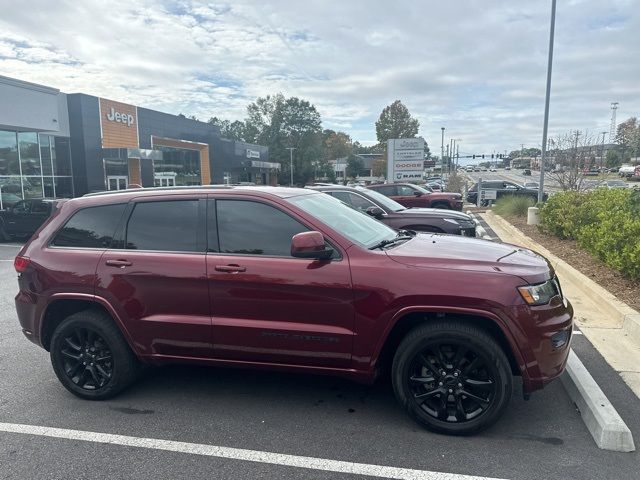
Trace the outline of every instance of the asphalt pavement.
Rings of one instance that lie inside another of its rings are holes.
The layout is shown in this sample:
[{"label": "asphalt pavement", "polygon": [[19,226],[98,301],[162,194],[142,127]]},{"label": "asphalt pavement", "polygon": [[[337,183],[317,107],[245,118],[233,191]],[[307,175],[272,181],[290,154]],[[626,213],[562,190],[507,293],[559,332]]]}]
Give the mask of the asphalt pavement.
[{"label": "asphalt pavement", "polygon": [[[426,471],[422,476],[396,478],[462,478],[439,473],[515,479],[636,479],[640,454],[599,451],[559,381],[524,401],[517,381],[512,402],[503,418],[487,432],[464,439],[434,434],[419,427],[399,409],[387,380],[368,387],[330,377],[212,368],[176,366],[150,369],[137,384],[114,399],[101,402],[83,401],[71,395],[59,384],[51,368],[48,353],[27,341],[20,331],[13,304],[17,286],[12,260],[19,247],[0,243],[0,424],[64,428],[59,435],[48,436],[0,431],[0,479],[95,479],[110,478],[162,479],[351,478],[365,478],[375,465]],[[583,337],[577,336],[573,346],[628,424],[636,438],[640,438],[639,401]],[[149,438],[185,442],[174,451],[163,450],[161,444]],[[91,432],[128,436],[119,443]],[[364,463],[349,470],[351,464],[334,461]],[[72,439],[77,431],[83,432],[83,439]],[[246,450],[256,451],[247,461]]]}]

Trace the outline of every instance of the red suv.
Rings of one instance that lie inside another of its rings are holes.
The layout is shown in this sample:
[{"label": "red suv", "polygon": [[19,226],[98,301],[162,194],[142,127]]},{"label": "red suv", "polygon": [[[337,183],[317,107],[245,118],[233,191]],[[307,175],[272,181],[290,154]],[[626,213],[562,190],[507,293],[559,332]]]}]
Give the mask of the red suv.
[{"label": "red suv", "polygon": [[442,192],[435,192],[429,188],[407,183],[397,183],[393,184],[388,184],[370,185],[368,188],[375,190],[391,198],[402,205],[408,208],[417,207],[430,208],[449,209],[461,211],[463,206],[463,202],[462,195],[458,193]]},{"label": "red suv", "polygon": [[396,231],[326,194],[309,190],[266,187],[198,187],[194,188],[144,189],[90,195],[58,204],[50,219],[35,234],[14,259],[19,283],[16,307],[25,336],[50,352],[54,372],[67,389],[81,398],[100,400],[115,395],[136,380],[141,364],[190,363],[264,368],[337,375],[368,383],[389,369],[394,391],[403,408],[418,422],[435,431],[456,434],[470,434],[493,424],[504,411],[512,393],[512,375],[521,375],[526,395],[562,374],[568,353],[572,328],[572,308],[564,297],[552,268],[543,257],[519,247],[463,237]]}]

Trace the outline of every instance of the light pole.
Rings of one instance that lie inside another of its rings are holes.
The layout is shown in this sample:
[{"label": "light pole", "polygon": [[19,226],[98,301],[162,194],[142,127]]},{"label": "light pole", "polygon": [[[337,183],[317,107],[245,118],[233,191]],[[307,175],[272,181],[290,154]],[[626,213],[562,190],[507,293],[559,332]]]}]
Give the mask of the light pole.
[{"label": "light pole", "polygon": [[602,168],[604,163],[604,151],[605,139],[605,135],[609,132],[604,131],[602,132],[601,132],[603,136],[602,141],[602,146],[600,160],[601,158],[600,164],[600,168]]},{"label": "light pole", "polygon": [[2,185],[0,185],[0,211],[4,209],[3,207],[2,192]]},{"label": "light pole", "polygon": [[292,188],[293,184],[293,150],[297,149],[294,147],[287,147],[287,148],[290,152],[290,185]]},{"label": "light pole", "polygon": [[444,161],[444,137],[445,127],[441,127],[442,136],[441,141],[441,165]]},{"label": "light pole", "polygon": [[550,29],[547,76],[544,118],[541,161],[539,188],[538,193],[538,201],[540,204],[543,200],[544,193],[543,189],[544,185],[545,165],[547,140],[550,94],[553,57],[554,36],[556,7],[556,0],[552,0],[551,12]]}]

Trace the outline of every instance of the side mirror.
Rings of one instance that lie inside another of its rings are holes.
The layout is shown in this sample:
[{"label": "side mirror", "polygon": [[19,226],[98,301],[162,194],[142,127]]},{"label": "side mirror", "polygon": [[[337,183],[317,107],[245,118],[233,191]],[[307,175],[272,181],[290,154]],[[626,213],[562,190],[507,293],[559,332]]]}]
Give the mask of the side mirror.
[{"label": "side mirror", "polygon": [[378,219],[382,218],[384,215],[384,210],[379,207],[375,206],[371,206],[366,209],[366,213],[371,216]]},{"label": "side mirror", "polygon": [[315,231],[309,231],[297,234],[292,237],[291,246],[291,255],[294,257],[301,258],[325,260],[331,258],[334,249],[326,247],[323,235],[319,232]]},{"label": "side mirror", "polygon": [[414,193],[414,196],[419,197],[423,195],[423,193],[419,191],[415,190],[417,191],[412,192]]}]

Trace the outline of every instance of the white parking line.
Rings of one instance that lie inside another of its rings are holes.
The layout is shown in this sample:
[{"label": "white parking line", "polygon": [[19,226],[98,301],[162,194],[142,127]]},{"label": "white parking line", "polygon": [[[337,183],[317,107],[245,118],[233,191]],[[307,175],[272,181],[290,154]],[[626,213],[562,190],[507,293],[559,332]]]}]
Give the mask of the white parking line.
[{"label": "white parking line", "polygon": [[259,451],[210,445],[119,435],[76,430],[0,422],[0,431],[11,433],[32,435],[89,442],[150,449],[213,457],[325,471],[385,478],[415,480],[496,480],[485,477],[436,472],[360,463]]},{"label": "white parking line", "polygon": [[23,245],[15,244],[0,244],[0,247],[17,248],[21,248],[22,246]]}]

